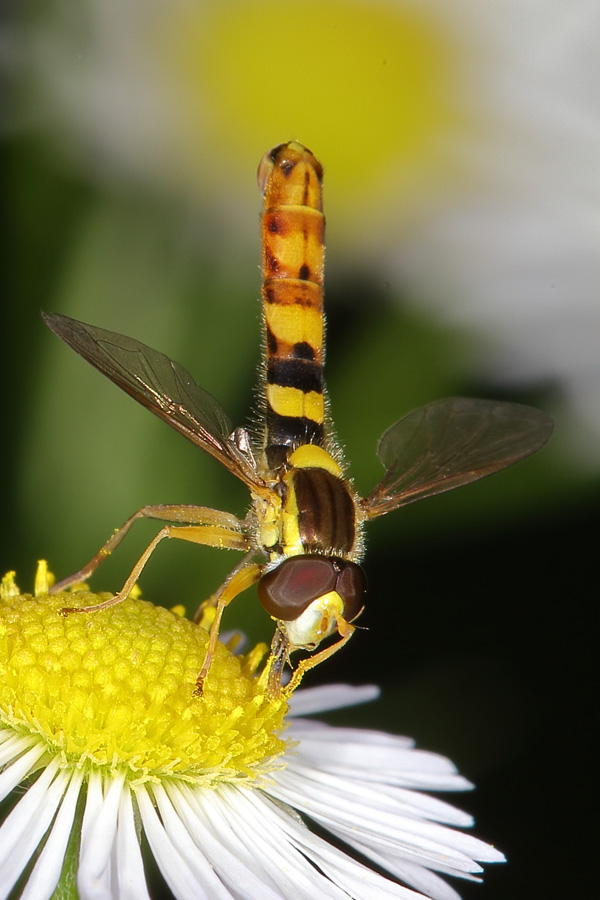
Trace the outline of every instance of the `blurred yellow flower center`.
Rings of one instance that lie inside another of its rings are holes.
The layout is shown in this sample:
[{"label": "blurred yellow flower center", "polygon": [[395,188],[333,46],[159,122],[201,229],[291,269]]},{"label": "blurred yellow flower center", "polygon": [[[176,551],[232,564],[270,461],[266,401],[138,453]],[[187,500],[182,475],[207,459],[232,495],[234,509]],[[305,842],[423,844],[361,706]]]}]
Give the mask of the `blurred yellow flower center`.
[{"label": "blurred yellow flower center", "polygon": [[18,734],[39,736],[52,756],[62,755],[66,765],[104,766],[125,771],[132,782],[170,776],[208,783],[252,778],[268,770],[286,745],[279,735],[287,707],[284,701],[268,699],[242,657],[236,657],[220,643],[201,700],[192,694],[204,656],[208,634],[190,621],[149,603],[132,599],[99,613],[60,615],[61,607],[96,604],[107,597],[84,592],[34,595],[20,595],[11,575],[4,579],[0,604],[0,725]]},{"label": "blurred yellow flower center", "polygon": [[[448,170],[443,155],[443,137],[464,126],[464,99],[458,74],[465,52],[443,18],[412,3],[364,2],[345,0],[306,0],[301,5],[268,0],[252,3],[234,2],[170,7],[157,32],[155,58],[165,66],[179,102],[178,118],[185,123],[190,159],[199,160],[198,148],[211,144],[221,155],[229,153],[233,167],[242,145],[250,158],[259,158],[267,145],[295,138],[312,148],[324,160],[343,191],[367,178],[372,190],[380,173],[393,166],[396,179],[405,179],[407,190],[416,174],[431,173],[432,168]],[[329,212],[335,202],[335,186],[329,183]]]}]

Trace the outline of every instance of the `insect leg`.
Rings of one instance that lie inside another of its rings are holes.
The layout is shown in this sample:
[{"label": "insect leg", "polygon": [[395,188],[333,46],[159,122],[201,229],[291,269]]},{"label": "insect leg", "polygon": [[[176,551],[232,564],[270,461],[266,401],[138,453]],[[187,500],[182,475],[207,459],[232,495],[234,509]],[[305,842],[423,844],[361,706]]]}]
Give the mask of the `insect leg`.
[{"label": "insect leg", "polygon": [[199,625],[209,632],[215,617],[219,599],[224,588],[237,572],[247,567],[256,553],[253,547],[241,558],[230,572],[224,582],[220,585],[216,591],[199,605],[192,619],[194,623]]},{"label": "insect leg", "polygon": [[260,579],[264,566],[257,563],[248,563],[243,560],[240,566],[236,567],[213,597],[216,602],[216,611],[210,630],[210,634],[205,658],[198,676],[194,693],[198,696],[202,696],[205,680],[208,675],[217,644],[221,620],[225,609],[234,597],[255,583]]},{"label": "insect leg", "polygon": [[163,527],[146,548],[132,570],[121,590],[115,595],[102,603],[86,607],[62,608],[61,614],[96,612],[108,608],[121,602],[126,599],[136,583],[148,560],[159,543],[165,538],[176,538],[195,543],[214,545],[214,541],[207,540],[207,531],[209,539],[214,537],[214,532],[218,531],[219,537],[218,546],[241,550],[247,550],[249,541],[245,535],[221,529],[212,528],[208,525],[181,526],[167,525]]},{"label": "insect leg", "polygon": [[270,697],[276,699],[280,696],[281,688],[281,679],[285,664],[289,662],[289,641],[286,635],[278,627],[273,637],[271,645],[270,655],[265,668],[268,673],[268,686],[267,690]]},{"label": "insect leg", "polygon": [[340,617],[337,624],[341,639],[323,650],[304,659],[299,662],[289,682],[282,690],[284,697],[289,697],[299,685],[305,673],[309,670],[327,659],[343,647],[350,639],[355,630],[355,627]]},{"label": "insect leg", "polygon": [[86,565],[76,572],[53,585],[51,592],[54,593],[87,580],[104,560],[110,555],[123,539],[136,520],[143,518],[157,519],[167,522],[199,526],[203,527],[203,539],[194,541],[210,546],[232,549],[247,549],[248,544],[243,532],[243,523],[233,515],[229,513],[193,505],[150,505],[142,508],[135,513],[119,528],[111,536]]}]

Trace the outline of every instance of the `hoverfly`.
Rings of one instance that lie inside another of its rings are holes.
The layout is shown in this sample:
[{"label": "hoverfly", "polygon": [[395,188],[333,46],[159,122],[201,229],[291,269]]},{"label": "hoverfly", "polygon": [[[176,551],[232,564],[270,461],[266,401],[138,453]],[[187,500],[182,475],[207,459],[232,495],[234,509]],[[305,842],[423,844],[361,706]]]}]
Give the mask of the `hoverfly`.
[{"label": "hoverfly", "polygon": [[[179,363],[133,339],[59,315],[43,315],[48,325],[64,341],[132,397],[226,467],[249,488],[252,503],[244,520],[223,511],[192,505],[151,505],[138,510],[118,529],[84,567],[54,586],[55,592],[87,579],[115,548],[138,518],[152,518],[165,523],[140,557],[120,591],[105,602],[76,612],[98,611],[126,599],[156,546],[166,537],[212,546],[239,550],[244,554],[219,589],[200,607],[196,620],[209,609],[214,614],[205,659],[196,684],[200,696],[214,655],[223,612],[234,597],[256,582],[261,603],[276,623],[269,661],[269,690],[278,694],[282,670],[293,652],[302,648],[312,653],[297,664],[286,692],[295,689],[305,672],[331,655],[349,641],[365,602],[366,580],[362,566],[364,526],[368,521],[407,504],[477,480],[525,458],[546,444],[554,424],[546,413],[518,404],[459,398],[436,401],[407,415],[384,432],[376,451],[386,473],[366,498],[361,498],[345,474],[346,465],[326,415],[323,373],[324,356],[322,167],[310,151],[293,141],[267,152],[258,169],[258,182],[265,201],[262,221],[264,361],[261,371],[263,414],[254,430],[233,429],[219,402],[201,388]],[[323,640],[336,632],[338,639],[314,653]]]}]

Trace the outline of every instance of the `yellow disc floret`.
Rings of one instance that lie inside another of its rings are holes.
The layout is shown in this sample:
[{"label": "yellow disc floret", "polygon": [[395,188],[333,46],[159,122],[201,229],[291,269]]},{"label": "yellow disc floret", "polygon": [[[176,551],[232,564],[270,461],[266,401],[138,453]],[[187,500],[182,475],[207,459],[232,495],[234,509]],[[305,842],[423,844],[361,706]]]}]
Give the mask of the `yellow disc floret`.
[{"label": "yellow disc floret", "polygon": [[194,696],[195,681],[203,663],[208,633],[179,615],[135,598],[100,612],[60,616],[61,608],[91,605],[107,598],[84,591],[33,596],[19,594],[11,574],[3,581],[0,604],[0,724],[24,735],[38,736],[52,756],[61,755],[67,766],[104,767],[125,771],[132,782],[172,776],[209,784],[248,779],[269,771],[286,746],[279,735],[287,708],[285,702],[267,697],[262,682],[253,675],[257,662],[252,653],[246,658],[233,655],[219,643],[202,698]]}]

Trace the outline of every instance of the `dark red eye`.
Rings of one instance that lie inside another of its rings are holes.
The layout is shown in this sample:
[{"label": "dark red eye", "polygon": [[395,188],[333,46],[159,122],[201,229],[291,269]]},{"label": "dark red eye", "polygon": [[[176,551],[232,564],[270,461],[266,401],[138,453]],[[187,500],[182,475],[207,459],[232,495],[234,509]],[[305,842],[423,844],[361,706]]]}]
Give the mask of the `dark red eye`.
[{"label": "dark red eye", "polygon": [[307,555],[286,558],[278,567],[263,576],[258,585],[258,595],[261,603],[268,613],[275,618],[287,621],[295,620],[308,606],[315,599],[330,591],[335,590],[338,573],[330,558]]},{"label": "dark red eye", "polygon": [[351,562],[339,560],[341,568],[335,588],[342,598],[344,605],[344,618],[351,623],[359,614],[364,606],[367,588],[367,581],[365,571],[361,566]]},{"label": "dark red eye", "polygon": [[258,585],[258,596],[265,610],[273,617],[285,621],[292,621],[298,618],[312,602],[330,591],[338,591],[344,603],[344,617],[349,621],[356,617],[364,605],[364,597],[366,590],[366,578],[361,566],[333,557],[324,557],[313,555],[302,555],[285,559],[279,566],[263,576]]}]

